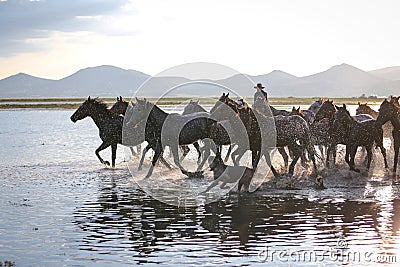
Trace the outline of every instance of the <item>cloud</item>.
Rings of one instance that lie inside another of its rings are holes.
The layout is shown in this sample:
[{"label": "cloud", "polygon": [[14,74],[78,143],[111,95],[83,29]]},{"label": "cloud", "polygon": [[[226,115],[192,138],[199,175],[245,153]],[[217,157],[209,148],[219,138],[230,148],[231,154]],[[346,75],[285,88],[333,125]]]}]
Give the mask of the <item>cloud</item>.
[{"label": "cloud", "polygon": [[25,0],[10,0],[6,1],[2,0],[0,3],[0,40],[2,44],[0,48],[0,57],[6,57],[11,56],[21,52],[33,52],[42,48],[43,42],[33,40],[38,39],[44,39],[52,35],[53,32],[69,32],[86,31],[104,33],[110,30],[106,24],[108,17],[115,13],[126,12],[122,7],[126,5],[127,0],[115,0],[111,1],[105,0],[89,0],[85,1],[75,0],[37,0],[33,1]]}]

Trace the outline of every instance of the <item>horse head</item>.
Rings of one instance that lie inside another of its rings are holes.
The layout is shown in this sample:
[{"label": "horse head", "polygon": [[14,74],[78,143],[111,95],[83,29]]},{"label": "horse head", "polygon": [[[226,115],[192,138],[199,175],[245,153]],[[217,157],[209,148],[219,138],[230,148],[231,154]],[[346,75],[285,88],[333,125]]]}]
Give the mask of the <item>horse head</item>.
[{"label": "horse head", "polygon": [[330,101],[329,99],[323,103],[318,111],[315,116],[315,120],[318,121],[319,121],[324,118],[333,119],[334,115],[335,115],[336,109],[333,103],[333,100]]},{"label": "horse head", "polygon": [[334,124],[344,125],[348,125],[351,121],[355,121],[354,120],[351,116],[349,111],[347,109],[346,103],[345,105],[344,103],[342,107],[335,105],[336,110]]},{"label": "horse head", "polygon": [[127,101],[123,100],[121,96],[118,98],[117,96],[117,101],[110,109],[111,112],[117,115],[125,115],[127,109],[129,104]]},{"label": "horse head", "polygon": [[224,92],[222,95],[212,108],[210,111],[210,113],[214,119],[219,120],[217,121],[227,120],[233,117],[232,115],[236,116],[237,118],[239,115],[239,108],[238,110],[239,104],[236,103],[236,102],[229,98],[229,93],[225,94]]},{"label": "horse head", "polygon": [[363,104],[359,102],[358,103],[358,108],[356,110],[356,115],[363,114],[370,114],[371,110],[372,110],[368,105],[367,103]]},{"label": "horse head", "polygon": [[105,104],[99,101],[95,98],[95,99],[90,98],[90,96],[89,95],[88,99],[83,102],[73,114],[70,118],[73,123],[74,121],[74,123],[79,120],[81,120],[89,116],[91,116],[95,114],[96,110],[96,104],[104,106]]},{"label": "horse head", "polygon": [[400,97],[399,95],[399,97],[391,96],[390,95],[390,100],[389,102],[393,103],[395,106],[400,107],[399,101]]},{"label": "horse head", "polygon": [[396,119],[400,114],[400,108],[395,105],[395,103],[386,99],[381,103],[379,110],[379,112],[377,120],[376,120],[378,125],[380,126],[384,124],[388,121],[395,121]]}]

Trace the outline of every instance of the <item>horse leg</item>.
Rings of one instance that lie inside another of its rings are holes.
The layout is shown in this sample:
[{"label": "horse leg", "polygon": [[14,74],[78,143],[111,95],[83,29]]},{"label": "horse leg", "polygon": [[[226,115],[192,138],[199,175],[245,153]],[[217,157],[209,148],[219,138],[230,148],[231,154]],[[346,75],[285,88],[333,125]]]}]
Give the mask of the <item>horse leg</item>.
[{"label": "horse leg", "polygon": [[240,160],[246,151],[244,150],[239,146],[238,147],[235,151],[232,152],[231,157],[231,158],[233,162],[234,166],[239,166]]},{"label": "horse leg", "polygon": [[288,156],[284,147],[278,147],[278,150],[280,154],[281,154],[284,161],[285,170],[287,170],[288,166]]},{"label": "horse leg", "polygon": [[252,150],[252,164],[253,170],[256,170],[257,167],[260,159],[260,153],[261,155],[260,151],[254,150]]},{"label": "horse leg", "polygon": [[[212,143],[213,141],[209,139],[205,139],[204,141],[203,139],[204,147],[203,154],[202,158],[203,158],[198,165],[197,172],[201,171],[206,161],[209,157],[211,154],[210,152],[213,147]],[[216,155],[218,153],[217,151]]]},{"label": "horse leg", "polygon": [[308,168],[308,164],[305,162],[309,161],[309,160],[306,155],[305,150],[302,150],[300,154],[301,163],[304,168]]},{"label": "horse leg", "polygon": [[198,154],[198,163],[201,159],[202,154],[201,151],[200,146],[198,142],[194,142],[196,143],[193,143],[193,145],[195,148]]},{"label": "horse leg", "polygon": [[95,153],[101,163],[109,166],[111,164],[107,161],[104,161],[101,157],[99,153],[101,151],[105,149],[111,145],[108,143],[103,142],[95,151]]},{"label": "horse leg", "polygon": [[115,166],[116,155],[117,147],[117,143],[111,145],[112,153],[112,168],[116,167]]},{"label": "horse leg", "polygon": [[180,147],[183,152],[182,158],[180,159],[181,163],[190,151],[190,149],[187,145],[184,145],[180,146]]},{"label": "horse leg", "polygon": [[332,149],[333,163],[333,165],[336,165],[337,148],[337,144],[334,144],[333,148]]},{"label": "horse leg", "polygon": [[174,163],[175,163],[177,167],[181,170],[184,170],[183,166],[180,163],[178,149],[178,144],[172,144],[174,145],[170,145],[170,149],[171,153],[173,156]]},{"label": "horse leg", "polygon": [[331,153],[332,155],[333,145],[332,146],[331,144],[327,146],[326,155],[326,167],[329,168],[329,163],[330,165],[329,161]]},{"label": "horse leg", "polygon": [[226,155],[224,161],[225,164],[227,162],[232,151],[232,148],[233,146],[234,145],[230,144]]},{"label": "horse leg", "polygon": [[295,142],[288,147],[293,151],[293,159],[289,167],[289,175],[293,175],[295,166],[301,155],[301,153],[303,150],[303,148],[297,144]]},{"label": "horse leg", "polygon": [[318,145],[318,148],[320,152],[322,160],[324,160],[324,146],[322,145]]},{"label": "horse leg", "polygon": [[318,172],[318,169],[316,164],[315,155],[315,147],[313,145],[309,144],[307,148],[307,151],[311,160],[312,161],[315,172]]},{"label": "horse leg", "polygon": [[[351,146],[346,146],[346,156],[348,152],[350,157],[350,158],[348,163],[350,167],[350,170],[352,170],[356,172],[360,172],[360,170],[356,168],[355,167],[355,158],[358,146],[357,145],[353,145]],[[349,153],[348,151],[349,149]]]},{"label": "horse leg", "polygon": [[140,144],[136,146],[137,152],[138,157],[141,153],[142,151],[142,144]]},{"label": "horse leg", "polygon": [[379,147],[384,160],[385,169],[388,169],[387,156],[385,147],[383,145],[383,136],[375,142],[377,142],[377,147]]},{"label": "horse leg", "polygon": [[[276,170],[273,166],[271,160],[270,154],[269,151],[264,151],[263,155],[265,158],[267,164],[270,168],[275,178],[279,178],[280,176]],[[260,158],[260,160],[262,156],[261,154]]]},{"label": "horse leg", "polygon": [[398,161],[399,160],[399,156],[400,140],[400,132],[398,129],[397,131],[393,130],[392,135],[393,133],[394,145],[394,153],[395,151],[394,160],[393,171],[394,175],[396,174]]},{"label": "horse leg", "polygon": [[170,170],[172,169],[171,165],[164,159],[163,155],[159,155],[161,156],[159,158],[161,163]]},{"label": "horse leg", "polygon": [[367,157],[367,168],[369,171],[370,167],[372,158],[372,145],[368,145],[367,147],[366,145]]},{"label": "horse leg", "polygon": [[152,160],[152,163],[146,176],[145,177],[145,178],[149,178],[152,174],[154,168],[156,164],[158,159],[163,152],[163,150],[160,143],[158,142],[157,142],[155,150],[155,153]]},{"label": "horse leg", "polygon": [[346,148],[345,159],[346,162],[351,168],[350,163],[350,158],[351,160],[350,153],[350,145],[346,145],[346,146],[345,150]]},{"label": "horse leg", "polygon": [[142,169],[143,164],[145,156],[148,151],[151,147],[151,146],[152,145],[148,144],[143,151],[140,161],[138,168],[138,171],[141,171]]},{"label": "horse leg", "polygon": [[137,157],[138,156],[136,152],[134,151],[133,147],[129,147],[130,150],[132,155],[133,156]]}]

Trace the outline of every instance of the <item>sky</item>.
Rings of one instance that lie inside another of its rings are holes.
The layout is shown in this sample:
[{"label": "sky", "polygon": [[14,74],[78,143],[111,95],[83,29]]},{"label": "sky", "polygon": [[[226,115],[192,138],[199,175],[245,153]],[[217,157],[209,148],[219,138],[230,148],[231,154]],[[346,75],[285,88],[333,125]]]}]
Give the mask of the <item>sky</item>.
[{"label": "sky", "polygon": [[394,0],[275,0],[230,0],[177,1],[173,0],[84,0],[0,0],[0,79],[22,72],[43,78],[60,79],[72,74],[80,69],[102,65],[112,65],[126,69],[132,69],[154,75],[176,65],[194,62],[210,62],[225,65],[240,72],[252,75],[266,74],[274,70],[282,70],[297,76],[304,76],[323,71],[334,65],[346,63],[364,70],[369,70],[400,65],[400,37],[398,33],[400,28],[400,1]]}]

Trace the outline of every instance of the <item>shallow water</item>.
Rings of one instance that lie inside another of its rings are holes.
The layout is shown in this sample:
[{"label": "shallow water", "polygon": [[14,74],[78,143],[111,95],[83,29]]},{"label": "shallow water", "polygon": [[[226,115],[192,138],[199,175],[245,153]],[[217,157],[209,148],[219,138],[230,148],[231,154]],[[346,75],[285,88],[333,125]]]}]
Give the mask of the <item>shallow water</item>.
[{"label": "shallow water", "polygon": [[[348,263],[375,267],[377,262],[385,262],[379,265],[395,266],[400,263],[400,209],[399,186],[382,167],[379,152],[374,155],[373,169],[370,173],[356,174],[348,171],[346,165],[339,161],[338,167],[322,171],[326,190],[315,189],[310,172],[297,165],[294,178],[270,179],[257,192],[250,194],[233,192],[216,202],[191,208],[169,206],[145,194],[136,184],[125,165],[130,158],[119,148],[117,158],[117,166],[115,170],[104,168],[97,160],[94,151],[100,143],[96,126],[89,118],[73,124],[69,119],[72,110],[17,110],[0,112],[0,140],[2,148],[0,152],[0,262],[13,261],[18,266],[87,266],[147,264],[228,266],[249,265],[299,266],[342,265]],[[155,171],[171,177],[177,174],[176,170],[165,172],[159,165]],[[101,155],[109,161],[110,152],[105,150]],[[274,164],[282,164],[278,157]]]}]

